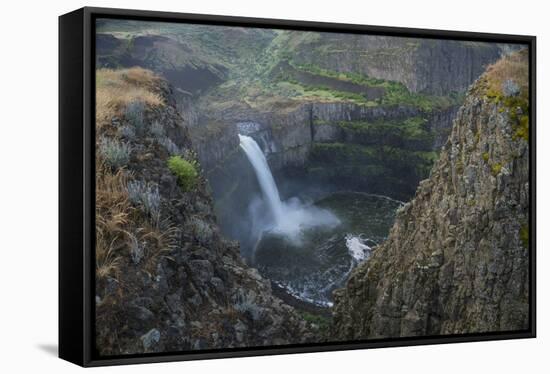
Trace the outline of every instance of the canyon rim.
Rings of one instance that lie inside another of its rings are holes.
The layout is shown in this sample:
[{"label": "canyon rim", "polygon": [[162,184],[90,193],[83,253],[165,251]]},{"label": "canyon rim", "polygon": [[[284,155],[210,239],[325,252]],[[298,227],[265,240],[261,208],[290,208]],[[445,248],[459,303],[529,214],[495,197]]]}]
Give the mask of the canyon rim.
[{"label": "canyon rim", "polygon": [[358,341],[377,339],[523,331],[530,323],[529,223],[530,211],[529,129],[530,119],[529,52],[528,45],[470,41],[98,18],[95,22],[96,241],[95,256],[95,349],[101,357]]}]

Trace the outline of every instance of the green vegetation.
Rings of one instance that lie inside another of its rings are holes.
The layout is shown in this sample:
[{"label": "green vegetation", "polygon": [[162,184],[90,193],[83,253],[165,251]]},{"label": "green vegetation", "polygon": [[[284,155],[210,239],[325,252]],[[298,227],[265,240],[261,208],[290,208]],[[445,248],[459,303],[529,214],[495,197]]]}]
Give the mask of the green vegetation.
[{"label": "green vegetation", "polygon": [[419,137],[419,136],[423,137],[431,131],[427,126],[427,119],[420,117],[409,117],[402,122],[402,127],[405,132],[405,136],[413,138]]},{"label": "green vegetation", "polygon": [[361,164],[362,163],[372,163],[376,155],[377,148],[373,146],[366,146],[354,144],[338,143],[315,143],[312,148],[310,156],[314,160],[324,163],[332,163],[341,162],[345,163],[352,162]]},{"label": "green vegetation", "polygon": [[390,186],[394,194],[405,199],[412,195],[418,182],[428,177],[438,154],[430,151],[415,151],[393,146],[367,145],[336,143],[315,143],[312,148],[307,166],[307,172],[310,177],[321,182],[342,183],[349,188],[364,188],[368,186],[369,190],[378,193],[384,193]]},{"label": "green vegetation", "polygon": [[[515,129],[514,138],[515,139],[521,138],[528,142],[529,138],[529,116],[525,114],[526,115],[521,115],[516,121],[517,124]],[[517,118],[517,113],[516,116]]]},{"label": "green vegetation", "polygon": [[312,159],[320,161],[335,162],[345,161],[361,163],[375,160],[379,160],[385,162],[390,162],[399,161],[403,163],[409,163],[411,160],[429,163],[431,165],[438,157],[438,153],[434,151],[413,151],[387,145],[382,146],[374,145],[364,145],[341,143],[315,143],[312,148],[311,155]]},{"label": "green vegetation", "polygon": [[519,232],[519,237],[522,243],[524,248],[527,249],[529,248],[529,226],[526,224],[525,224],[521,226]]},{"label": "green vegetation", "polygon": [[195,186],[197,182],[198,174],[196,166],[196,161],[190,162],[186,160],[179,156],[172,156],[167,160],[168,167],[173,174],[178,177],[178,182],[184,191],[189,191]]},{"label": "green vegetation", "polygon": [[122,168],[127,165],[130,159],[131,151],[131,146],[124,142],[120,142],[116,139],[112,138],[105,138],[107,137],[101,139],[99,146],[99,153],[102,157],[107,165],[114,169]]},{"label": "green vegetation", "polygon": [[376,106],[379,104],[375,101],[369,100],[361,94],[336,90],[330,87],[321,85],[310,85],[300,82],[293,78],[285,78],[283,81],[279,82],[278,87],[282,88],[286,88],[287,94],[290,97],[314,97],[322,99],[328,99],[332,101],[350,101],[359,104],[363,104],[369,106]]},{"label": "green vegetation", "polygon": [[275,35],[275,31],[267,29],[263,30],[258,29],[252,33],[242,28],[224,28],[193,24],[175,24],[160,22],[149,22],[126,20],[103,20],[97,24],[97,33],[109,33],[126,43],[113,52],[118,55],[123,55],[132,49],[134,38],[142,36],[148,37],[156,35],[167,36],[170,40],[161,40],[162,48],[167,47],[161,59],[154,52],[148,57],[158,65],[177,67],[188,65],[201,69],[205,68],[218,75],[222,76],[226,68],[230,68],[236,76],[244,75],[246,71],[250,72],[255,66],[254,62],[261,51],[267,47]]},{"label": "green vegetation", "polygon": [[374,87],[383,85],[386,81],[379,79],[368,77],[357,73],[347,72],[338,72],[325,69],[313,64],[298,64],[290,63],[290,65],[299,70],[308,72],[316,75],[328,77],[333,78],[340,80],[354,83],[370,87]]},{"label": "green vegetation", "polygon": [[[370,105],[408,105],[420,108],[423,112],[429,112],[439,109],[444,109],[462,102],[464,96],[457,93],[454,93],[448,96],[435,96],[412,93],[401,83],[368,77],[357,73],[345,72],[338,72],[324,69],[312,64],[303,64],[301,65],[291,64],[295,69],[321,76],[332,78],[365,86],[366,89],[371,88],[383,88],[385,93],[382,98],[375,101],[370,101],[360,94],[354,94],[347,92],[336,91],[327,87],[307,87],[307,91],[324,90],[331,91],[335,97],[346,99],[363,103],[370,103]],[[284,79],[292,81],[296,84],[302,84],[295,81],[293,78],[285,77]]]},{"label": "green vegetation", "polygon": [[385,159],[387,164],[402,165],[402,167],[414,170],[416,175],[422,179],[428,177],[433,165],[438,158],[438,153],[434,151],[411,151],[397,147],[383,146],[380,154],[381,158]]},{"label": "green vegetation", "polygon": [[379,139],[376,141],[386,141],[390,143],[395,143],[417,141],[425,142],[426,148],[430,148],[433,141],[434,135],[428,127],[426,118],[420,117],[410,117],[403,120],[386,121],[382,120],[374,122],[362,121],[342,121],[335,123],[340,127],[354,132],[358,135],[362,135],[364,138]]},{"label": "green vegetation", "polygon": [[528,142],[529,138],[529,102],[528,97],[516,96],[505,97],[501,96],[494,96],[493,99],[505,107],[514,128],[513,139],[523,139]]},{"label": "green vegetation", "polygon": [[128,196],[131,202],[135,205],[140,207],[151,219],[153,224],[157,225],[160,219],[161,200],[158,185],[154,183],[149,183],[142,180],[133,180],[128,182],[127,186]]},{"label": "green vegetation", "polygon": [[383,85],[386,89],[386,95],[381,99],[381,104],[386,105],[409,105],[419,108],[425,112],[431,112],[435,110],[439,110],[448,108],[461,102],[463,97],[462,95],[454,94],[450,96],[435,96],[411,93],[403,84],[395,82],[386,81]]},{"label": "green vegetation", "polygon": [[455,165],[456,170],[459,174],[463,173],[464,169],[464,164],[461,158],[460,158],[456,160]]},{"label": "green vegetation", "polygon": [[[130,257],[134,264],[140,264],[148,273],[154,273],[159,259],[172,248],[175,237],[175,230],[168,221],[160,228],[158,224],[160,213],[160,197],[157,186],[133,179],[135,175],[124,168],[130,163],[134,149],[132,145],[137,132],[142,132],[145,125],[145,112],[163,107],[166,103],[158,90],[161,84],[161,78],[149,70],[137,67],[126,69],[96,69],[96,127],[98,142],[96,157],[96,203],[95,207],[96,225],[96,245],[95,250],[97,279],[118,278],[126,265],[126,257]],[[114,116],[125,120],[121,126],[113,122]],[[108,300],[102,300],[102,306],[110,305]]]},{"label": "green vegetation", "polygon": [[145,129],[145,106],[143,102],[139,101],[131,101],[127,106],[124,112],[124,115],[126,119],[135,129],[138,134],[142,134]]},{"label": "green vegetation", "polygon": [[505,57],[489,67],[482,80],[482,86],[485,90],[486,97],[495,102],[501,106],[500,111],[506,111],[514,128],[513,139],[518,139],[529,140],[529,84],[528,55],[526,50],[523,50]]},{"label": "green vegetation", "polygon": [[495,176],[499,174],[500,173],[502,169],[502,165],[500,163],[496,163],[491,166],[492,175],[493,174]]},{"label": "green vegetation", "polygon": [[488,152],[484,152],[482,155],[483,160],[486,162],[490,161],[489,160],[489,154]]},{"label": "green vegetation", "polygon": [[302,319],[311,324],[317,325],[319,328],[320,332],[328,332],[329,329],[331,324],[331,320],[329,317],[325,317],[320,315],[313,314],[305,311],[299,311],[299,313],[302,318]]},{"label": "green vegetation", "polygon": [[477,145],[479,143],[480,137],[480,131],[478,128],[478,132],[477,130],[474,136],[475,144]]}]

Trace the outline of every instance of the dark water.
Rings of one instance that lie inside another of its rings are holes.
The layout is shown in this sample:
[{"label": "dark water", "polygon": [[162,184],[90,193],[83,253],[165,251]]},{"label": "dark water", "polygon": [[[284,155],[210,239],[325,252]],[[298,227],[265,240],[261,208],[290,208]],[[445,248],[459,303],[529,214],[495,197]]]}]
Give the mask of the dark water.
[{"label": "dark water", "polygon": [[332,290],[343,286],[353,268],[368,257],[372,248],[381,243],[386,238],[395,218],[395,213],[402,203],[386,197],[359,193],[337,193],[319,201],[314,205],[328,210],[335,214],[342,222],[335,228],[316,227],[304,230],[299,240],[293,240],[276,233],[265,233],[256,247],[253,262],[262,274],[284,288],[292,295],[302,300],[321,306],[332,306]]}]

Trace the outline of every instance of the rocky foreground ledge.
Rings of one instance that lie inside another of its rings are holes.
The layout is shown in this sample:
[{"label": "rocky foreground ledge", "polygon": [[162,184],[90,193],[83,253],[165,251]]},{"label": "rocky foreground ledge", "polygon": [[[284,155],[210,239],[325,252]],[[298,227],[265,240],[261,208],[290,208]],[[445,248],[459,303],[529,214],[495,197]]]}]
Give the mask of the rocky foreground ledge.
[{"label": "rocky foreground ledge", "polygon": [[529,327],[529,226],[528,74],[527,53],[523,51],[504,58],[495,64],[471,87],[454,123],[450,137],[428,179],[421,182],[413,199],[400,210],[387,241],[376,249],[368,261],[354,270],[346,287],[337,291],[332,332],[334,338],[344,340],[391,337],[419,336],[520,330]]},{"label": "rocky foreground ledge", "polygon": [[222,239],[213,210],[213,202],[195,155],[187,129],[175,106],[171,88],[166,81],[144,68],[115,70],[102,69],[97,72],[98,99],[97,116],[97,174],[96,323],[97,348],[102,356],[112,355],[290,344],[319,340],[316,326],[303,320],[294,309],[273,295],[270,282],[244,263],[240,256],[238,244]]}]

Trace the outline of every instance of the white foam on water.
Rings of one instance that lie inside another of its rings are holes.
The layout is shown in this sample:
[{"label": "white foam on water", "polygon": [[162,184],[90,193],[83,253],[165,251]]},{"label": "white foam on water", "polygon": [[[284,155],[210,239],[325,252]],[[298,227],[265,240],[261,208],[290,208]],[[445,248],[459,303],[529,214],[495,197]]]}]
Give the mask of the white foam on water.
[{"label": "white foam on water", "polygon": [[321,300],[312,296],[307,290],[300,291],[289,285],[281,282],[275,282],[278,286],[284,288],[286,292],[295,298],[308,303],[316,305],[322,307],[326,307],[330,308],[333,307],[334,303],[330,301],[325,300]]},{"label": "white foam on water", "polygon": [[360,262],[368,258],[371,251],[371,247],[364,243],[366,240],[361,237],[361,235],[346,234],[345,238],[346,242],[346,246],[350,255],[357,261]]},{"label": "white foam on water", "polygon": [[[303,204],[298,198],[292,198],[285,202],[281,201],[279,192],[265,156],[256,141],[251,137],[239,134],[240,145],[252,165],[259,183],[264,199],[267,203],[272,220],[272,224],[266,224],[264,230],[284,236],[295,242],[299,242],[302,231],[310,228],[322,226],[325,227],[335,227],[340,224],[340,220],[330,211],[313,206]],[[259,222],[265,221],[265,217],[258,217]]]}]

